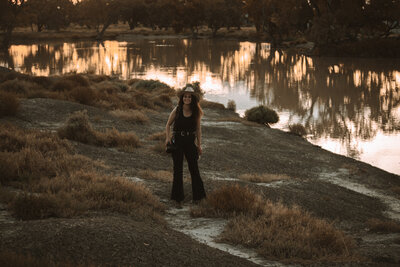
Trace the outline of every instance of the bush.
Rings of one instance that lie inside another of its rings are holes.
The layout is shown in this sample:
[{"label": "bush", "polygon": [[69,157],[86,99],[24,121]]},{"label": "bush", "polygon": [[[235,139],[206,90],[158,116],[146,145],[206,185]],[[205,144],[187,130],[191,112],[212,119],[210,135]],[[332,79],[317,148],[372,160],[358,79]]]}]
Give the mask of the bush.
[{"label": "bush", "polygon": [[245,111],[245,118],[249,121],[251,121],[256,122],[262,124],[268,123],[267,124],[271,123],[275,123],[279,121],[279,117],[278,115],[275,111],[264,106],[258,106]]},{"label": "bush", "polygon": [[17,112],[19,107],[19,101],[17,97],[13,94],[12,93],[4,92],[0,91],[0,117],[8,116],[12,116],[16,115]]},{"label": "bush", "polygon": [[227,104],[227,109],[232,111],[236,112],[236,104],[234,100],[229,100]]},{"label": "bush", "polygon": [[305,136],[307,134],[306,130],[304,126],[300,124],[291,124],[293,125],[289,125],[289,129],[290,133],[291,133],[301,136]]},{"label": "bush", "polygon": [[65,138],[67,139],[90,144],[94,144],[97,138],[95,132],[90,124],[86,109],[82,111],[78,111],[73,113],[67,120],[66,124],[58,130],[58,134],[61,138]]},{"label": "bush", "polygon": [[133,80],[131,83],[134,88],[139,89],[143,89],[147,91],[153,91],[157,89],[164,88],[169,88],[169,86],[167,84],[163,83],[158,80],[137,80],[139,81]]}]

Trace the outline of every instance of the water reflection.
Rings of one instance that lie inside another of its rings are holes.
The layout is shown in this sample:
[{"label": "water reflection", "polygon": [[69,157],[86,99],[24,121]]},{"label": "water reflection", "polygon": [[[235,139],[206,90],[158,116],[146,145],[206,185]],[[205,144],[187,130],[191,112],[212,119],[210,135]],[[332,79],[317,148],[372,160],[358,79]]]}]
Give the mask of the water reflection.
[{"label": "water reflection", "polygon": [[302,123],[311,135],[313,141],[335,152],[363,160],[368,159],[370,163],[377,164],[377,158],[371,159],[371,154],[379,154],[382,141],[373,147],[375,140],[388,140],[393,145],[389,155],[396,155],[385,168],[393,172],[400,173],[399,151],[400,109],[400,61],[384,59],[314,58],[271,50],[269,44],[245,42],[214,40],[159,39],[128,42],[119,41],[62,43],[56,44],[16,45],[10,48],[9,55],[0,58],[0,64],[22,72],[37,75],[50,75],[73,72],[87,72],[110,75],[117,75],[125,79],[136,78],[158,79],[178,88],[191,81],[200,81],[209,98],[227,103],[228,98],[236,100],[239,111],[260,103],[265,104],[279,111],[281,120],[277,127],[285,128],[292,123]]}]

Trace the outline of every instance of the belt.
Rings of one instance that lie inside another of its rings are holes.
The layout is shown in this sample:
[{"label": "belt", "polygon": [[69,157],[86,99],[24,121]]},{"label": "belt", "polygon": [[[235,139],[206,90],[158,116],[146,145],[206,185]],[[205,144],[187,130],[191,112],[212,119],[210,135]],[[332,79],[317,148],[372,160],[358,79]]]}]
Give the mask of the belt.
[{"label": "belt", "polygon": [[188,131],[174,131],[173,133],[174,135],[183,136],[191,136],[196,134],[195,130],[194,132]]}]

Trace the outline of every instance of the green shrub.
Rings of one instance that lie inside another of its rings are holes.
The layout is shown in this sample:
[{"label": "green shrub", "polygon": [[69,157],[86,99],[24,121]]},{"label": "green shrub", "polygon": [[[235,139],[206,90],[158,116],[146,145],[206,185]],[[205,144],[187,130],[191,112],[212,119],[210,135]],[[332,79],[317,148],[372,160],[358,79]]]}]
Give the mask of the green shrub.
[{"label": "green shrub", "polygon": [[16,115],[17,111],[19,107],[19,101],[17,97],[13,94],[12,93],[4,92],[0,91],[0,117],[7,116],[12,116]]},{"label": "green shrub", "polygon": [[256,122],[261,124],[270,123],[275,123],[279,121],[279,117],[277,113],[273,110],[261,105],[257,107],[255,107],[245,111],[245,118],[249,121],[251,121]]}]

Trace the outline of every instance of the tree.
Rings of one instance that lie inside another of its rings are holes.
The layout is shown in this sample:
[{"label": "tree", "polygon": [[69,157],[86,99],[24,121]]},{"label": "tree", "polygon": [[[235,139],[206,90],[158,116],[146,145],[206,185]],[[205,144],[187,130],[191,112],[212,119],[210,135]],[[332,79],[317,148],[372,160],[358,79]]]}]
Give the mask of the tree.
[{"label": "tree", "polygon": [[2,48],[8,48],[11,41],[12,32],[17,24],[18,17],[27,1],[23,0],[0,0],[0,31],[4,31],[2,43]]},{"label": "tree", "polygon": [[227,14],[227,10],[225,4],[225,0],[205,0],[204,3],[204,16],[205,22],[210,29],[212,29],[212,36],[215,37],[217,32],[219,29],[227,24],[227,18],[230,16]]},{"label": "tree", "polygon": [[74,6],[71,0],[29,0],[26,5],[26,13],[29,14],[30,23],[36,25],[38,32],[42,32],[43,28],[59,30],[66,27],[71,23],[73,11]]}]

